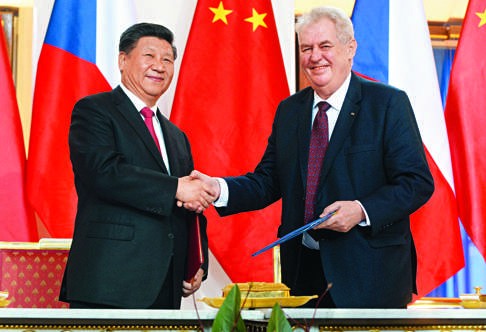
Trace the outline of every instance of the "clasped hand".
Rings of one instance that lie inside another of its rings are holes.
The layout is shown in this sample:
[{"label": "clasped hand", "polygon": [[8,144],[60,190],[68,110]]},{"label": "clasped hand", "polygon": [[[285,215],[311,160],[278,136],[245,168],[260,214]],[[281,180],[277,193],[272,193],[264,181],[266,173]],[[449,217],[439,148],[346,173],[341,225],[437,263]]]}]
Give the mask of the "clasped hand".
[{"label": "clasped hand", "polygon": [[219,184],[215,179],[197,171],[193,171],[189,176],[179,178],[177,192],[176,191],[177,206],[186,208],[187,209],[199,213],[203,212],[213,202],[219,197],[220,191]]}]

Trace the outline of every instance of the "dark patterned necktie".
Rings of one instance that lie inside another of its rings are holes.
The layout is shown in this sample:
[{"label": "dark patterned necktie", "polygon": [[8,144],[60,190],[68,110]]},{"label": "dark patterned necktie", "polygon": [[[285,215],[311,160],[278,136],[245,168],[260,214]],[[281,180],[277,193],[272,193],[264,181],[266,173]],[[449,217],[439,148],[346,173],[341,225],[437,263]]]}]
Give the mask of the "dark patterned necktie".
[{"label": "dark patterned necktie", "polygon": [[144,121],[151,135],[152,136],[159,151],[161,151],[159,143],[154,129],[152,117],[155,115],[153,111],[149,108],[148,107],[144,107],[141,111],[142,116],[144,117]]},{"label": "dark patterned necktie", "polygon": [[327,149],[329,136],[327,111],[331,106],[326,102],[318,102],[318,110],[313,123],[309,148],[308,166],[307,173],[307,180],[305,204],[305,223],[307,223],[314,220],[316,194],[325,153]]}]

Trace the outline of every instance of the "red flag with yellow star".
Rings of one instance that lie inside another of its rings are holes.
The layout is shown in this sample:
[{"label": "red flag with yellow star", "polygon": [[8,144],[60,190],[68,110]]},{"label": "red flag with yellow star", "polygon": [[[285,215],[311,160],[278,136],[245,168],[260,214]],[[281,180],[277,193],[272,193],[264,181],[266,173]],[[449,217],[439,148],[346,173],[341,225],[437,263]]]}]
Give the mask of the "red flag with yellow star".
[{"label": "red flag with yellow star", "polygon": [[[267,141],[278,102],[289,95],[289,91],[274,17],[270,0],[198,0],[179,75],[171,118],[189,137],[196,169],[213,176],[239,175],[253,170],[262,157]],[[240,214],[220,219],[213,208],[207,209],[209,248],[233,282],[260,281],[273,281],[273,260],[270,252],[254,257],[250,255],[276,239],[277,228],[280,222],[280,204],[275,204],[263,210]]]},{"label": "red flag with yellow star", "polygon": [[486,13],[486,0],[470,0],[464,21],[454,60],[450,78],[450,83],[447,97],[445,114],[450,144],[456,194],[458,204],[459,216],[468,234],[486,260],[486,156],[486,137],[484,133],[484,126],[486,122]]}]

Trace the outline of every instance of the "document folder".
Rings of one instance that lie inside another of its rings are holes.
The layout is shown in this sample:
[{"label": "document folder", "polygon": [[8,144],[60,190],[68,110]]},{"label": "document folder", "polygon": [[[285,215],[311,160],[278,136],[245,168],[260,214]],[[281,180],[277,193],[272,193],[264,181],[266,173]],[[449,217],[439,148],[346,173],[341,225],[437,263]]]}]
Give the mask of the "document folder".
[{"label": "document folder", "polygon": [[191,282],[197,272],[201,267],[204,262],[204,257],[202,247],[202,242],[201,238],[199,216],[195,214],[194,219],[189,225],[188,248],[188,255],[187,260],[186,275],[185,279],[187,282]]},{"label": "document folder", "polygon": [[306,224],[303,226],[285,235],[279,239],[256,252],[252,254],[252,257],[256,256],[274,247],[275,246],[287,241],[307,231],[324,222],[330,218],[331,216],[335,214],[335,212],[331,212],[323,217]]}]

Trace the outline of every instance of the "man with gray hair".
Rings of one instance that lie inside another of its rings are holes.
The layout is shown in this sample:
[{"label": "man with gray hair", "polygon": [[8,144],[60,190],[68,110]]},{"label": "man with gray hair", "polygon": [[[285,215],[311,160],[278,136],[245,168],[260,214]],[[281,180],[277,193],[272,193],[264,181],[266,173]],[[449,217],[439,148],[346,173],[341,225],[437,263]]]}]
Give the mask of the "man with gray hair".
[{"label": "man with gray hair", "polygon": [[226,215],[263,208],[282,198],[282,217],[278,233],[279,238],[308,222],[331,213],[332,217],[308,233],[281,244],[281,261],[282,281],[291,288],[292,295],[326,294],[310,306],[348,308],[405,308],[416,289],[416,253],[411,233],[409,216],[428,200],[434,189],[433,180],[428,167],[420,135],[409,99],[404,92],[390,86],[364,79],[352,72],[352,66],[357,46],[351,20],[342,10],[329,7],[319,7],[300,17],[296,27],[299,45],[300,67],[311,85],[281,102],[278,107],[266,150],[254,172],[239,177],[213,178],[194,171],[192,176],[202,179],[215,188],[219,198],[215,203],[220,214]]}]

